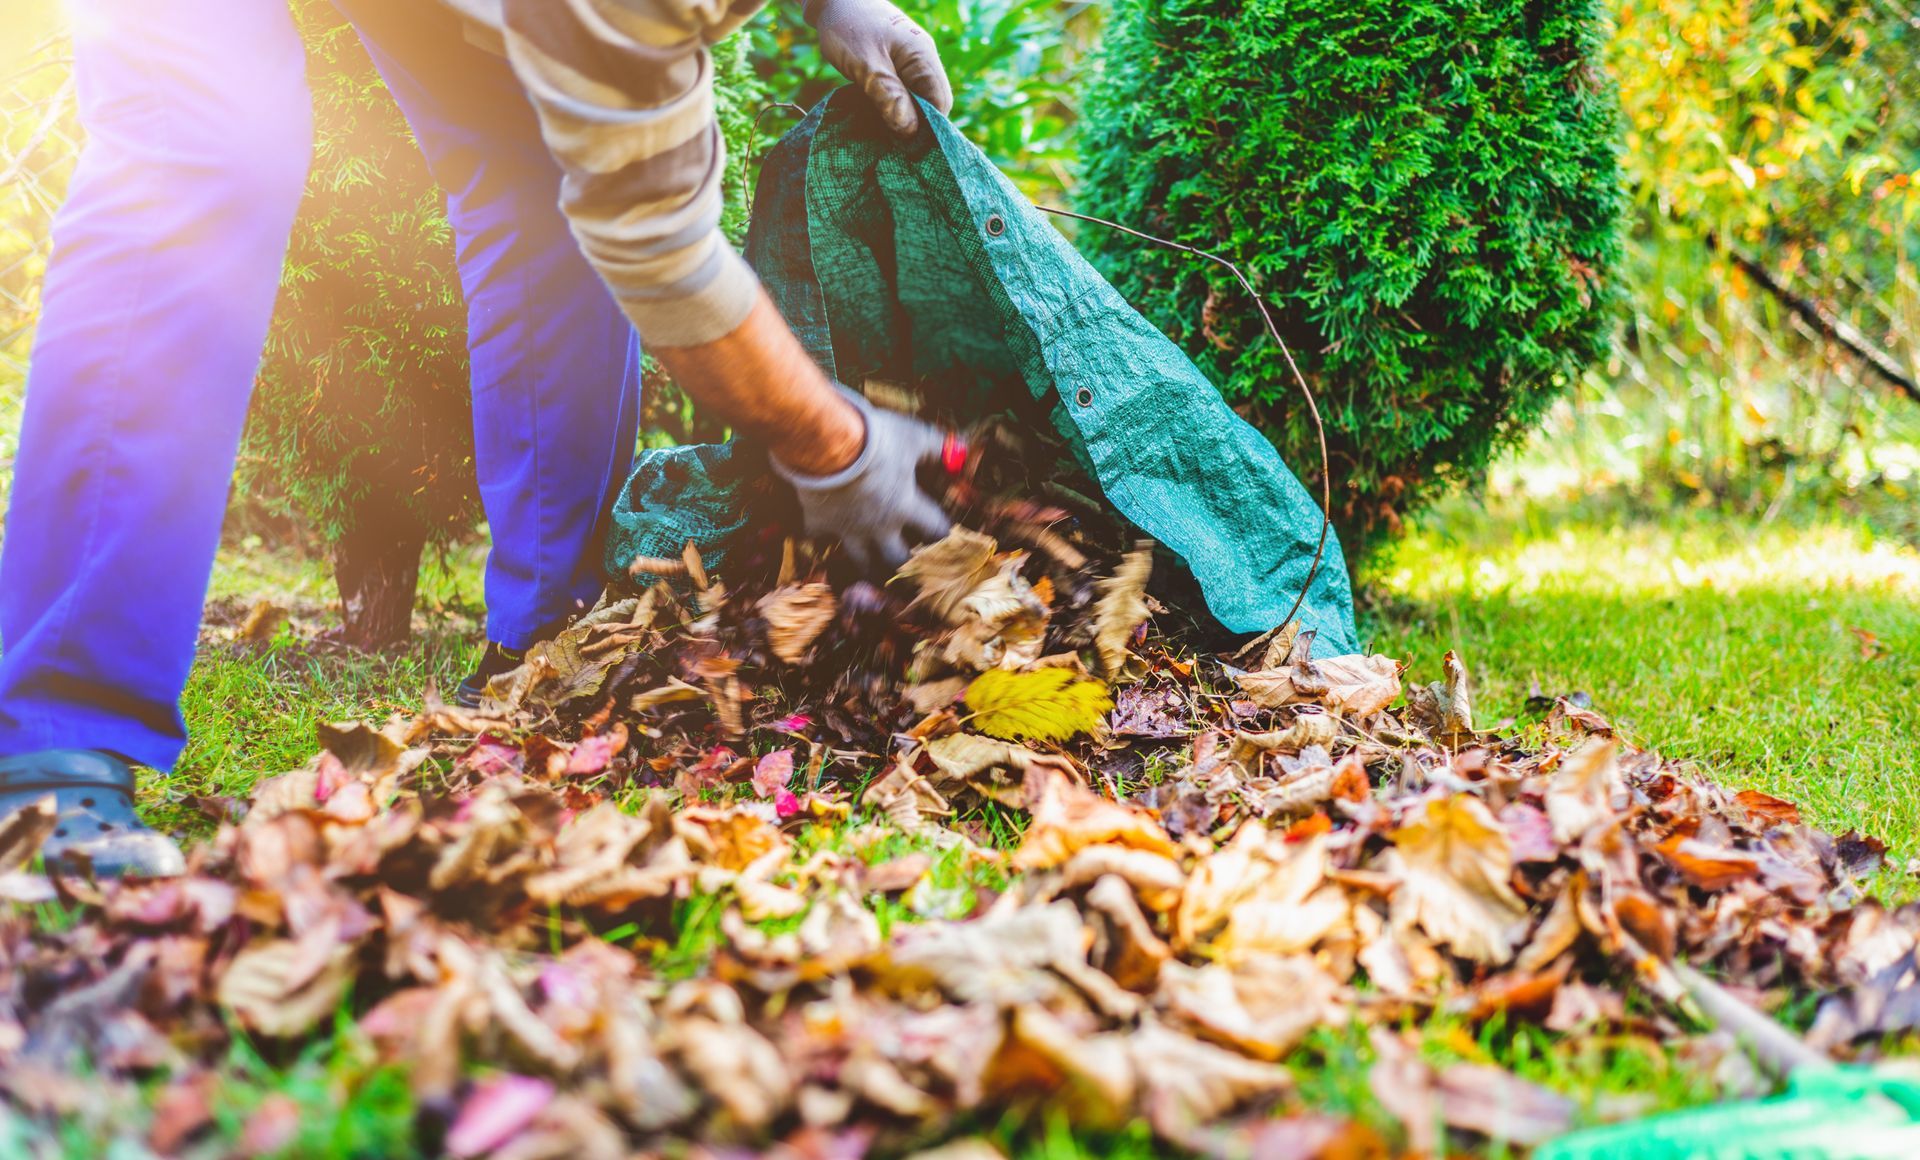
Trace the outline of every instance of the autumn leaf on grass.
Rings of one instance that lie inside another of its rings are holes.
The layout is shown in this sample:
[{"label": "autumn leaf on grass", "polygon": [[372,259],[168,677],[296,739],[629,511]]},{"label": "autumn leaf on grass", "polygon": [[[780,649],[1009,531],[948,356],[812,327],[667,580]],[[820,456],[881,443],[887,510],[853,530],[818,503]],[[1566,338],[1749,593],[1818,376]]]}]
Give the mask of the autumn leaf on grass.
[{"label": "autumn leaf on grass", "polygon": [[972,711],[972,722],[983,732],[1000,738],[1060,741],[1095,730],[1113,705],[1106,686],[1099,681],[1078,679],[1070,669],[1052,668],[1021,674],[996,669],[983,673],[970,684],[963,699]]},{"label": "autumn leaf on grass", "polygon": [[1180,852],[1152,815],[1141,809],[1107,800],[1057,768],[1036,764],[1028,769],[1025,792],[1031,822],[1012,860],[1017,867],[1028,870],[1047,868],[1062,864],[1076,851],[1093,845],[1112,844],[1151,851],[1176,860]]},{"label": "autumn leaf on grass", "polygon": [[1284,668],[1240,674],[1235,678],[1245,693],[1261,708],[1278,708],[1303,702],[1318,702],[1333,710],[1356,716],[1368,716],[1385,708],[1401,693],[1401,664],[1389,656],[1351,654],[1316,660],[1302,661]]},{"label": "autumn leaf on grass", "polygon": [[1735,802],[1753,819],[1768,826],[1780,825],[1784,826],[1799,825],[1802,819],[1799,807],[1791,802],[1756,790],[1746,790],[1735,794]]},{"label": "autumn leaf on grass", "polygon": [[1392,898],[1393,923],[1401,929],[1417,924],[1437,941],[1450,945],[1454,953],[1474,961],[1496,965],[1507,963],[1523,930],[1518,925],[1528,911],[1509,884],[1514,862],[1506,832],[1481,800],[1468,794],[1428,802],[1412,821],[1388,834],[1395,847],[1385,854],[1382,867],[1402,879]]},{"label": "autumn leaf on grass", "polygon": [[837,611],[837,600],[831,587],[823,583],[808,583],[780,588],[763,598],[756,607],[766,621],[769,648],[778,659],[788,664],[800,664],[812,644],[832,621]]},{"label": "autumn leaf on grass", "polygon": [[772,751],[759,758],[755,765],[751,780],[755,792],[762,798],[774,798],[778,792],[788,789],[794,770],[794,752],[790,747]]},{"label": "autumn leaf on grass", "polygon": [[297,1036],[311,1029],[336,1010],[351,978],[355,947],[345,942],[323,949],[324,954],[315,962],[312,949],[290,940],[280,939],[256,943],[241,951],[224,972],[217,987],[217,1000],[256,1033],[277,1038]]},{"label": "autumn leaf on grass", "polygon": [[955,527],[944,539],[917,549],[897,573],[896,579],[911,580],[919,590],[911,606],[927,609],[942,622],[951,624],[966,619],[962,612],[962,603],[994,575],[998,545],[993,538],[965,528]]},{"label": "autumn leaf on grass", "polygon": [[1143,664],[1129,651],[1128,644],[1135,631],[1147,619],[1149,611],[1144,594],[1152,563],[1151,542],[1143,542],[1127,554],[1113,576],[1095,584],[1100,595],[1094,607],[1094,643],[1102,673],[1108,680],[1137,679],[1144,670]]},{"label": "autumn leaf on grass", "polygon": [[1760,875],[1760,860],[1755,854],[1688,837],[1676,832],[1654,848],[1673,865],[1689,883],[1704,890],[1716,891]]},{"label": "autumn leaf on grass", "polygon": [[1401,693],[1400,675],[1402,667],[1394,658],[1382,655],[1349,654],[1314,661],[1329,686],[1321,698],[1328,708],[1358,716],[1368,716],[1383,709]]},{"label": "autumn leaf on grass", "polygon": [[1551,822],[1554,841],[1564,845],[1575,844],[1591,829],[1615,817],[1613,797],[1625,791],[1617,766],[1617,741],[1607,738],[1592,740],[1573,753],[1564,757],[1550,779],[1545,796],[1546,812]]}]

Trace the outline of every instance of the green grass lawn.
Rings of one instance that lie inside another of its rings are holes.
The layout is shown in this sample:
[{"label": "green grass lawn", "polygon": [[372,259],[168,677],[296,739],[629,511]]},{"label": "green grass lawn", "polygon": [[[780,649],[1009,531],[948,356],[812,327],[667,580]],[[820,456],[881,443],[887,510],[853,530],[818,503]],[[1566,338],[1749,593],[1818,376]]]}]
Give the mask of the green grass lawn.
[{"label": "green grass lawn", "polygon": [[[1482,726],[1518,712],[1530,692],[1585,692],[1640,743],[1694,762],[1715,778],[1795,798],[1821,826],[1864,829],[1893,843],[1896,867],[1920,850],[1920,808],[1907,789],[1919,767],[1920,551],[1847,516],[1813,513],[1762,524],[1709,509],[1642,509],[1591,500],[1559,505],[1511,499],[1487,508],[1462,500],[1443,506],[1373,564],[1362,620],[1375,648],[1411,660],[1413,680],[1435,679],[1443,651],[1457,647],[1472,668]],[[184,704],[194,740],[172,776],[151,778],[147,811],[157,821],[198,836],[212,828],[194,795],[243,795],[256,778],[299,765],[313,751],[315,722],[356,717],[377,721],[413,706],[429,680],[449,688],[478,648],[478,552],[459,553],[428,577],[415,645],[389,656],[348,652],[315,640],[330,620],[324,568],[254,549],[222,555],[209,622],[227,621],[257,598],[291,606],[295,621],[264,651],[231,644],[231,631],[211,623]],[[344,1019],[338,1032],[296,1060],[267,1065],[242,1042],[226,1071],[233,1130],[267,1100],[290,1101],[303,1110],[302,1156],[384,1153],[409,1136],[413,1113],[402,1078],[378,1065]],[[1607,1108],[1666,1109],[1717,1098],[1719,1088],[1643,1038],[1589,1042],[1522,1027],[1441,1017],[1420,1028],[1433,1060],[1491,1060],[1576,1097],[1595,1119]],[[1360,1029],[1325,1029],[1289,1060],[1310,1103],[1387,1128],[1389,1121],[1367,1087],[1371,1051]],[[1145,1129],[1088,1139],[1043,1116],[974,1125],[1023,1158],[1160,1155]],[[718,941],[717,908],[685,903],[672,931],[628,933],[665,975],[684,976],[702,968]],[[969,872],[955,862],[935,875],[959,895]],[[74,1125],[75,1141],[98,1140],[109,1125]],[[1904,893],[1908,879],[1889,871],[1880,888]]]},{"label": "green grass lawn", "polygon": [[1373,647],[1412,660],[1416,677],[1434,672],[1445,649],[1458,648],[1474,674],[1478,715],[1485,724],[1517,712],[1533,687],[1549,695],[1583,690],[1638,743],[1692,762],[1727,785],[1764,790],[1799,802],[1819,826],[1865,831],[1892,843],[1897,865],[1920,850],[1920,615],[1920,551],[1861,522],[1815,513],[1766,525],[1708,510],[1637,511],[1618,505],[1547,506],[1514,500],[1488,511],[1458,500],[1433,514],[1376,565],[1370,612]]}]

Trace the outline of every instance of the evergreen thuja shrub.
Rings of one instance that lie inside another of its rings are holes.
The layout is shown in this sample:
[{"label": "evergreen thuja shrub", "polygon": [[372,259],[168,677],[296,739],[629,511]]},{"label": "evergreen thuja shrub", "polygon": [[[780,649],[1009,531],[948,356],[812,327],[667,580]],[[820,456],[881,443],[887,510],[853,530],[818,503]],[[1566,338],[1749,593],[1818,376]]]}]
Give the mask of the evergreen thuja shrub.
[{"label": "evergreen thuja shrub", "polygon": [[[1085,109],[1081,209],[1233,259],[1258,286],[1317,397],[1328,430],[1334,513],[1350,553],[1450,482],[1479,473],[1497,451],[1521,438],[1608,341],[1623,200],[1616,154],[1618,103],[1597,62],[1606,29],[1598,0],[1256,0],[1224,6],[1209,0],[1115,0]],[[1317,491],[1321,462],[1308,415],[1282,357],[1232,273],[1212,263],[1088,224],[1076,236],[1120,291],[1176,339]]]},{"label": "evergreen thuja shrub", "polygon": [[241,487],[316,535],[330,550],[340,593],[345,638],[363,647],[390,644],[406,637],[424,548],[469,534],[478,522],[465,318],[444,201],[406,125],[354,33],[326,0],[298,0],[293,9],[306,43],[314,103],[315,145],[307,192],[291,236],[276,310],[253,400],[241,460]]}]

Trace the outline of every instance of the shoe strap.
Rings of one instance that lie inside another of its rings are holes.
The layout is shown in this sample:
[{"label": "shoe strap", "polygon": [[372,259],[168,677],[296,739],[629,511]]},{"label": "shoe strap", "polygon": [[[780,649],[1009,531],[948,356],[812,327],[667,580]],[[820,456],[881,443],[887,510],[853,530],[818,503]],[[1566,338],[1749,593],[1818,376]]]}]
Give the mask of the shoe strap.
[{"label": "shoe strap", "polygon": [[80,749],[50,749],[20,754],[0,760],[0,795],[31,791],[88,788],[111,790],[132,799],[136,780],[131,768],[125,761],[101,751]]}]

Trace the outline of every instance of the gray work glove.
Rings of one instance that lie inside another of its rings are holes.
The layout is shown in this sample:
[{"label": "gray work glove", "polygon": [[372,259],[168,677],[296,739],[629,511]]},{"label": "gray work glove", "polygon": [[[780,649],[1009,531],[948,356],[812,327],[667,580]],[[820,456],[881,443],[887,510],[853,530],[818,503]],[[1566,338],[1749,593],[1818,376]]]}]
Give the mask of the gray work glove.
[{"label": "gray work glove", "polygon": [[854,463],[828,477],[798,473],[770,456],[773,469],[795,488],[808,536],[838,539],[852,562],[864,571],[895,570],[908,559],[908,535],[924,541],[937,540],[948,532],[951,524],[936,501],[921,488],[916,474],[923,462],[939,462],[945,436],[936,428],[898,413],[874,407],[858,393],[841,386],[842,393],[861,412],[865,425],[865,443]]},{"label": "gray work glove", "polygon": [[888,0],[808,0],[803,11],[806,22],[817,31],[821,54],[876,105],[888,126],[900,136],[911,136],[919,124],[919,114],[910,93],[922,97],[944,114],[950,111],[954,102],[951,87],[930,35]]}]

